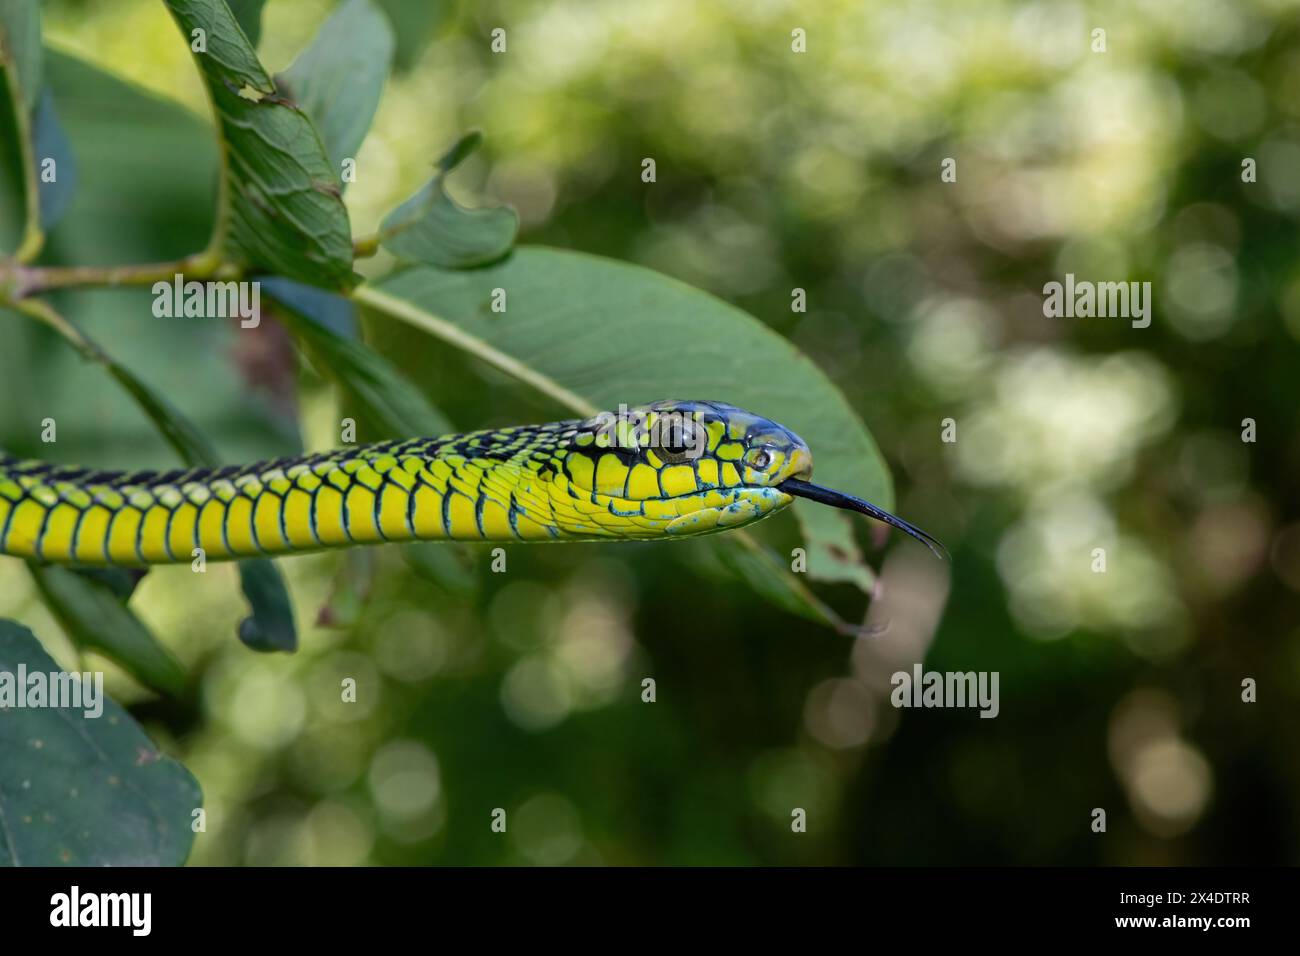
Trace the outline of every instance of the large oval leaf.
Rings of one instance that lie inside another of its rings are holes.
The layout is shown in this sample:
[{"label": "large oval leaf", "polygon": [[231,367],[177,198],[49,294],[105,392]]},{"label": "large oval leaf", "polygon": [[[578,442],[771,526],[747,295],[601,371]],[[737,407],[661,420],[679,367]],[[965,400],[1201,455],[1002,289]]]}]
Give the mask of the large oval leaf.
[{"label": "large oval leaf", "polygon": [[82,707],[18,706],[18,698],[10,700],[3,695],[18,693],[17,676],[24,674],[30,692],[32,674],[51,675],[61,670],[28,630],[11,621],[0,620],[0,755],[0,865],[59,866],[103,866],[180,865],[187,859],[193,840],[192,813],[203,804],[198,783],[183,766],[160,752],[127,713],[111,700],[96,697],[92,707],[83,694]]},{"label": "large oval leaf", "polygon": [[[471,272],[412,267],[356,292],[358,302],[418,326],[542,391],[578,413],[665,398],[714,399],[738,405],[782,423],[802,436],[813,451],[819,481],[868,498],[885,508],[892,507],[892,482],[873,440],[838,388],[789,342],[741,310],[699,290],[640,267],[588,255],[536,247],[520,247],[507,261]],[[799,502],[794,506],[809,543],[809,574],[824,580],[850,580],[867,590],[874,579],[858,552],[846,516],[813,503]],[[505,312],[491,309],[497,288],[505,293]]]}]

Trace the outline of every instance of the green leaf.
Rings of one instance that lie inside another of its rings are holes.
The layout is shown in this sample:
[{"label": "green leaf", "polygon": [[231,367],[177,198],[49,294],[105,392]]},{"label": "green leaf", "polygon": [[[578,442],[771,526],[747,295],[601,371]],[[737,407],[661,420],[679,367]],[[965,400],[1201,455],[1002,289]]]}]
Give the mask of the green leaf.
[{"label": "green leaf", "polygon": [[78,646],[98,651],[117,663],[143,684],[173,696],[180,696],[185,692],[186,676],[181,666],[107,584],[81,575],[68,568],[27,562],[30,572],[47,605],[69,636]]},{"label": "green leaf", "polygon": [[198,29],[206,40],[206,52],[194,52],[219,123],[226,184],[213,243],[219,244],[226,258],[250,271],[270,273],[329,288],[346,288],[354,284],[350,225],[332,169],[317,132],[304,112],[278,92],[224,0],[165,0],[188,42]]},{"label": "green leaf", "polygon": [[392,65],[394,38],[388,19],[370,0],[345,0],[322,26],[310,46],[301,54],[281,77],[286,90],[310,116],[319,132],[337,179],[344,159],[355,159],[371,124]]},{"label": "green leaf", "polygon": [[[361,341],[340,334],[332,327],[343,323],[355,329],[354,306],[350,301],[279,279],[264,280],[263,290],[281,306],[278,316],[309,356],[313,366],[323,377],[335,383],[356,406],[368,425],[379,432],[375,438],[435,437],[454,431],[450,422],[392,363]],[[341,321],[321,318],[337,310],[345,310],[347,317]]]},{"label": "green leaf", "polygon": [[[183,765],[162,754],[123,708],[104,697],[100,716],[90,717],[97,707],[68,708],[0,706],[0,860],[0,864],[32,866],[179,866],[185,862],[193,843],[192,813],[203,805],[198,783]],[[26,675],[59,673],[60,669],[28,629],[8,620],[0,620],[0,680],[16,680],[22,667]]]},{"label": "green leaf", "polygon": [[[819,481],[865,497],[888,509],[893,504],[889,474],[869,433],[835,385],[786,340],[741,311],[705,293],[643,268],[590,256],[526,246],[502,263],[474,271],[451,271],[415,266],[355,292],[354,298],[365,307],[399,318],[482,360],[580,414],[664,398],[711,399],[730,402],[783,423],[804,438],[813,452]],[[809,575],[824,580],[850,580],[866,591],[875,579],[858,551],[847,516],[808,501],[793,505],[808,542]],[[506,311],[498,314],[491,309],[494,288],[506,291]]]},{"label": "green leaf", "polygon": [[252,559],[238,562],[242,588],[252,608],[252,614],[241,621],[238,632],[240,640],[247,646],[259,652],[293,652],[297,646],[296,631],[291,603],[281,575],[275,564],[267,559]]},{"label": "green leaf", "polygon": [[501,206],[470,209],[459,206],[445,191],[444,179],[482,142],[479,132],[472,132],[461,139],[435,164],[436,174],[423,188],[388,215],[381,224],[380,240],[384,247],[400,259],[415,263],[453,269],[469,268],[498,260],[511,249],[518,231],[518,216],[511,207]]},{"label": "green leaf", "polygon": [[129,601],[141,581],[147,574],[147,568],[129,568],[110,566],[94,567],[88,566],[75,568],[76,573],[84,577],[102,584],[121,602]]},{"label": "green leaf", "polygon": [[450,595],[463,598],[476,594],[478,590],[478,579],[474,572],[474,566],[466,548],[449,546],[450,542],[416,542],[400,546],[400,553],[407,566],[423,579],[435,585]]},{"label": "green leaf", "polygon": [[226,0],[227,4],[246,37],[254,48],[259,44],[260,36],[262,11],[266,0]]},{"label": "green leaf", "polygon": [[453,0],[420,0],[416,3],[409,0],[377,0],[380,6],[388,16],[393,26],[396,39],[395,66],[401,71],[409,70],[416,62],[434,32],[450,21],[455,14],[457,5]]},{"label": "green leaf", "polygon": [[[741,539],[741,547],[731,546],[727,539],[706,539],[707,555],[715,561],[718,569],[741,578],[751,585],[760,596],[777,606],[795,614],[820,623],[836,620],[835,613],[793,575],[777,553],[751,536]],[[859,627],[845,623],[839,628],[846,633],[859,633]]]},{"label": "green leaf", "polygon": [[[180,259],[200,248],[215,228],[211,186],[220,179],[219,152],[209,125],[190,111],[81,60],[49,49],[45,51],[45,79],[53,96],[61,124],[78,159],[77,189],[65,216],[51,232],[46,255],[51,265],[108,265]],[[127,305],[104,320],[115,328],[140,307],[129,298],[147,295],[147,290],[113,290],[106,294],[114,302],[127,299]],[[176,325],[157,332],[163,352],[175,348]],[[211,323],[205,330],[185,329],[188,340],[216,334]],[[133,342],[133,355],[150,350],[152,342]],[[105,314],[102,301],[92,311],[97,318]],[[156,327],[161,324],[146,311],[147,321]],[[80,297],[95,294],[91,290],[74,293]]]}]

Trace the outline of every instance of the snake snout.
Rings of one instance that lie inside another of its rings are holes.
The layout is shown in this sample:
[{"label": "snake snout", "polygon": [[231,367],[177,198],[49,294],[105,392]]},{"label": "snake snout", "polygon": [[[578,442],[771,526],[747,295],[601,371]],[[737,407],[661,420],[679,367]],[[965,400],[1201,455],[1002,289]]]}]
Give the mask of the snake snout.
[{"label": "snake snout", "polygon": [[784,477],[804,480],[811,478],[813,467],[813,459],[810,450],[805,446],[801,444],[794,447],[790,455],[787,475]]}]

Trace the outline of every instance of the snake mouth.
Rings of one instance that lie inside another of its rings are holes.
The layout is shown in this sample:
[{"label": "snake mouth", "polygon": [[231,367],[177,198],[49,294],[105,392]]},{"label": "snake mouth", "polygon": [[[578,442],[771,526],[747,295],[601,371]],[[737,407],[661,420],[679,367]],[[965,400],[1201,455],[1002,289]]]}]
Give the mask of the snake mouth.
[{"label": "snake mouth", "polygon": [[906,521],[860,498],[795,478],[789,478],[774,487],[792,496],[804,498],[834,507],[863,514],[883,522],[904,532],[926,545],[938,558],[949,559],[948,551],[937,539]]}]

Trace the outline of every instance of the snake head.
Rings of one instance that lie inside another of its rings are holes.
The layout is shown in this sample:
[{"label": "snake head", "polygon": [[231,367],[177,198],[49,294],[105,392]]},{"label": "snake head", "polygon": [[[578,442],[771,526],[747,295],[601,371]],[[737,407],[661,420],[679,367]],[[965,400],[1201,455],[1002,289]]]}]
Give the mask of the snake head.
[{"label": "snake head", "polygon": [[814,460],[807,444],[787,427],[735,406],[719,402],[669,400],[602,413],[583,423],[569,454],[566,469],[574,485],[597,496],[607,496],[612,513],[649,521],[651,532],[687,537],[747,525],[789,505],[796,496],[864,514],[904,531],[940,554],[943,546],[925,532],[866,501],[810,482]]},{"label": "snake head", "polygon": [[[707,489],[726,489],[740,487],[773,487],[790,478],[809,478],[812,470],[812,455],[806,443],[791,431],[769,419],[721,402],[665,400],[639,406],[621,406],[617,412],[602,412],[584,424],[594,433],[593,453],[598,455],[608,448],[629,465],[644,464],[657,471],[661,484],[667,478],[666,496]],[[652,494],[630,493],[630,499],[647,498]]]},{"label": "snake head", "polygon": [[704,459],[717,463],[728,479],[732,475],[728,465],[735,469],[736,480],[712,483],[714,487],[750,486],[755,487],[774,487],[789,478],[809,478],[812,471],[812,455],[806,443],[790,430],[766,418],[725,403],[701,401],[661,401],[645,407],[648,419],[663,423],[685,424],[685,428],[659,427],[659,446],[649,446],[657,457],[670,463]]},{"label": "snake head", "polygon": [[725,403],[702,401],[661,401],[602,413],[587,421],[573,440],[566,468],[574,485],[610,499],[610,509],[636,512],[637,517],[651,520],[664,533],[680,536],[708,533],[753,522],[791,503],[792,497],[777,487],[786,480],[811,475],[812,457],[807,445],[794,433],[772,421]]}]

